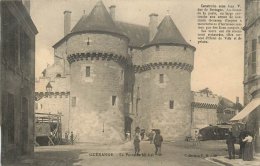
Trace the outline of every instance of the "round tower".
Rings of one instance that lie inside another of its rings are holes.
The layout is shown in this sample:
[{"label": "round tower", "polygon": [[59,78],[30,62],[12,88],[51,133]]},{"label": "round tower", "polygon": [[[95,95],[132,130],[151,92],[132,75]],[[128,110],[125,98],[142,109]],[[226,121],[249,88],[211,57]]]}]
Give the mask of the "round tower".
[{"label": "round tower", "polygon": [[99,1],[88,16],[84,15],[75,26],[72,30],[66,42],[68,61],[70,64],[71,83],[70,122],[70,131],[73,131],[76,139],[80,142],[104,142],[108,143],[115,142],[120,142],[124,137],[124,114],[123,110],[124,100],[124,67],[126,62],[128,39],[116,26],[101,0]]},{"label": "round tower", "polygon": [[137,124],[140,128],[144,128],[148,132],[152,129],[160,129],[162,134],[166,140],[174,140],[183,139],[190,134],[191,124],[191,103],[192,99],[191,88],[191,73],[193,69],[195,47],[188,44],[182,36],[170,16],[166,16],[159,25],[155,36],[148,45],[146,45],[143,51],[142,64],[135,67],[136,76],[135,91],[137,97],[136,104]]}]

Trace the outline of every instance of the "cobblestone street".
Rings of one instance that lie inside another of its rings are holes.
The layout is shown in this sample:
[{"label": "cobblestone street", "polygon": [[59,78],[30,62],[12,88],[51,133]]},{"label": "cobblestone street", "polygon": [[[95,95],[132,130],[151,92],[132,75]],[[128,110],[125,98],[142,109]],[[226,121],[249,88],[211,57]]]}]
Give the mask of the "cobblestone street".
[{"label": "cobblestone street", "polygon": [[201,142],[201,145],[195,146],[190,142],[167,142],[163,144],[162,149],[162,156],[157,156],[153,155],[154,151],[154,146],[147,141],[143,141],[141,144],[141,156],[133,156],[133,151],[132,142],[128,142],[124,144],[118,145],[111,145],[85,144],[81,144],[61,146],[35,147],[35,157],[34,166],[75,166],[96,165],[100,166],[105,165],[122,166],[126,165],[145,166],[161,165],[166,166],[180,166],[190,166],[191,164],[203,166],[210,166],[216,165],[204,159],[208,156],[217,156],[224,155],[227,153],[225,150],[226,145],[221,141],[207,141]]}]

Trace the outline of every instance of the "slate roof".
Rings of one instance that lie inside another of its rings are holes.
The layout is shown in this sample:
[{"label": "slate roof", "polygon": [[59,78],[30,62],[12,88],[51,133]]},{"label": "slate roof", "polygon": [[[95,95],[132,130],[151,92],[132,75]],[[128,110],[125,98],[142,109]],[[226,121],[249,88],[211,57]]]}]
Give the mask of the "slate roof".
[{"label": "slate roof", "polygon": [[127,35],[127,36],[130,40],[129,42],[129,46],[134,47],[141,47],[149,42],[149,28],[145,26],[139,25],[128,23],[117,21],[116,20],[116,25],[123,33]]},{"label": "slate roof", "polygon": [[158,30],[154,38],[148,45],[163,44],[178,44],[182,45],[191,46],[185,40],[175,24],[170,16],[166,15],[168,16],[165,16],[161,23],[159,25],[157,29]]},{"label": "slate roof", "polygon": [[170,16],[165,16],[164,18],[158,27],[158,30],[153,40],[149,43],[149,27],[147,26],[138,25],[119,21],[114,21],[108,12],[102,1],[99,1],[92,10],[89,15],[83,15],[71,31],[71,33],[66,36],[55,44],[53,47],[55,48],[66,39],[73,35],[74,33],[93,32],[99,32],[112,33],[116,34],[123,35],[129,38],[129,47],[135,47],[139,48],[148,46],[152,45],[163,44],[186,45],[195,49],[195,48],[187,43],[174,23]]},{"label": "slate roof", "polygon": [[108,12],[102,1],[98,1],[97,3],[92,10],[89,15],[85,15],[81,17],[81,18],[71,31],[72,33],[76,32],[87,31],[97,31],[114,33],[122,35],[125,35],[115,24],[112,18]]}]

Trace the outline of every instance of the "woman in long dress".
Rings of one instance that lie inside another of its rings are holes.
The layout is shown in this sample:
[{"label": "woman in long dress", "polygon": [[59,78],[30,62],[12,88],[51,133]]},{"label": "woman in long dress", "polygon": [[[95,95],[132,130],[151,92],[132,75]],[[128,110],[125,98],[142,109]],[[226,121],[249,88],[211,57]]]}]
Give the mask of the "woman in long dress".
[{"label": "woman in long dress", "polygon": [[252,135],[251,137],[248,133],[245,138],[244,137],[243,142],[245,142],[245,146],[243,154],[243,160],[245,161],[249,161],[253,160],[253,152],[252,139],[253,141]]}]

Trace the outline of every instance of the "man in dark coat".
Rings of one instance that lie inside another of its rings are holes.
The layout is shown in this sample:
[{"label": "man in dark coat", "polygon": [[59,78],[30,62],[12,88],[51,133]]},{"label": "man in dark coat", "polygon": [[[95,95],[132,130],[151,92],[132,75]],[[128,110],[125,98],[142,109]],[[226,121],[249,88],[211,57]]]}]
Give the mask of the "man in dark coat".
[{"label": "man in dark coat", "polygon": [[74,143],[74,135],[72,131],[70,135],[71,144],[73,145]]},{"label": "man in dark coat", "polygon": [[235,145],[234,147],[235,142],[235,138],[232,133],[233,132],[229,132],[229,134],[226,140],[227,147],[228,149],[229,159],[233,159],[231,158],[235,159]]},{"label": "man in dark coat", "polygon": [[154,139],[155,151],[155,155],[158,155],[156,154],[161,155],[161,147],[163,140],[163,138],[160,134],[160,130],[156,130],[156,133]]},{"label": "man in dark coat", "polygon": [[244,137],[245,139],[246,132],[245,131],[241,131],[239,135],[239,143],[240,147],[239,154],[239,158],[243,158],[242,157],[243,152],[244,154],[245,142],[243,142]]}]

